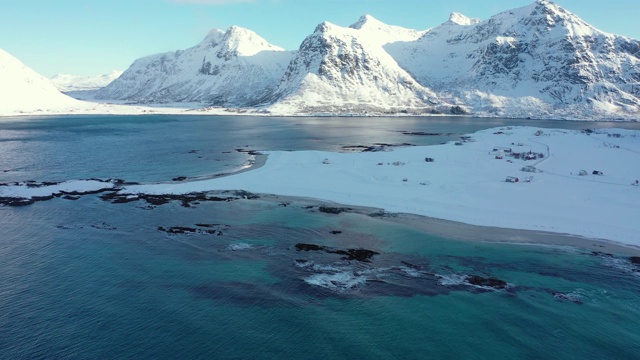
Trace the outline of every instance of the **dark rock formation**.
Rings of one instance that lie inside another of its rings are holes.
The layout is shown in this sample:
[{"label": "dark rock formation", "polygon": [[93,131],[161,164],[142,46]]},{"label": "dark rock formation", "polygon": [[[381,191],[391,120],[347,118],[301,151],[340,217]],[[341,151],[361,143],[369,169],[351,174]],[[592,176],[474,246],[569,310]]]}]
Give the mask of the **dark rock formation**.
[{"label": "dark rock formation", "polygon": [[344,259],[349,260],[354,260],[362,262],[370,262],[370,261],[374,255],[378,255],[379,253],[371,250],[363,249],[348,249],[346,250],[327,250],[328,253],[333,253],[337,254],[344,255]]},{"label": "dark rock formation", "polygon": [[343,212],[347,212],[352,210],[351,208],[339,207],[335,207],[321,206],[317,209],[322,213],[335,214],[339,214]]},{"label": "dark rock formation", "polygon": [[485,287],[490,287],[496,289],[503,289],[507,287],[507,283],[503,280],[492,277],[486,278],[480,276],[474,275],[468,275],[465,281],[471,285]]},{"label": "dark rock formation", "polygon": [[323,246],[316,245],[314,244],[309,244],[299,243],[295,245],[296,250],[299,251],[321,251],[327,249]]}]

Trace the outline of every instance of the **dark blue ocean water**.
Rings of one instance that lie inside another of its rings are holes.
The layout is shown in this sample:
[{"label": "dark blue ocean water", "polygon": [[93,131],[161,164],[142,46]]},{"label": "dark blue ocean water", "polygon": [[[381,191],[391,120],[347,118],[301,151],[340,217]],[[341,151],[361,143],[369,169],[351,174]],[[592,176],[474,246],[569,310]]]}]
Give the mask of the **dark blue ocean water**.
[{"label": "dark blue ocean water", "polygon": [[[627,253],[593,256],[594,247],[540,246],[465,241],[437,236],[413,226],[365,213],[324,214],[309,200],[263,198],[225,202],[203,202],[187,208],[176,202],[153,207],[143,202],[114,204],[101,200],[99,195],[88,195],[74,201],[60,198],[23,207],[0,207],[0,359],[89,359],[120,358],[143,359],[175,358],[240,359],[429,359],[547,358],[568,359],[634,359],[640,354],[640,269],[629,262]],[[525,124],[547,127],[575,128],[612,125],[448,118],[422,119],[406,118],[274,118],[146,116],[142,117],[90,117],[22,118],[0,123],[0,182],[114,177],[132,181],[165,181],[177,176],[195,177],[233,170],[244,163],[249,156],[234,149],[307,149],[340,150],[342,146],[394,143],[430,144],[451,140],[462,134],[493,126]],[[315,244],[333,250],[368,249],[379,253],[369,262],[350,261],[333,252],[296,250],[297,243]],[[461,280],[467,275],[501,278],[509,283],[506,289],[494,291],[466,285]],[[169,234],[157,228],[190,227],[202,230],[195,234]],[[403,135],[402,131],[451,134],[440,136]]]}]

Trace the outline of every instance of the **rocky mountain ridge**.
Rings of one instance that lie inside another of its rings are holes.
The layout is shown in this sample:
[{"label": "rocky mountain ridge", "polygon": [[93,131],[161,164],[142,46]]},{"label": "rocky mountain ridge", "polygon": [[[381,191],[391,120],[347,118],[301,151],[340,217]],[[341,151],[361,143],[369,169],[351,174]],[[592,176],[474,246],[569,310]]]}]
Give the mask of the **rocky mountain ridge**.
[{"label": "rocky mountain ridge", "polygon": [[394,58],[422,84],[431,86],[435,91],[459,98],[476,113],[493,116],[522,116],[532,112],[534,116],[601,117],[614,116],[635,117],[640,111],[640,41],[605,33],[591,26],[575,15],[550,1],[539,0],[528,6],[504,12],[480,22],[460,22],[451,20],[430,31],[417,41],[391,44],[385,47]]}]

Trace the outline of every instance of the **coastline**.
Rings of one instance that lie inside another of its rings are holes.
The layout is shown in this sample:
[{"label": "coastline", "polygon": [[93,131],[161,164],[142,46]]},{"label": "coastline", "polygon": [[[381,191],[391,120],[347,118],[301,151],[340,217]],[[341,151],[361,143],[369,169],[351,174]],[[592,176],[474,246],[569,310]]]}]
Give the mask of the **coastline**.
[{"label": "coastline", "polygon": [[[449,239],[462,241],[529,246],[536,247],[568,247],[579,251],[612,253],[625,256],[640,256],[640,247],[604,239],[586,238],[579,235],[558,233],[543,231],[476,225],[444,219],[409,213],[387,213],[388,216],[382,216],[376,217],[378,220],[396,225],[409,227],[428,234]],[[348,208],[346,212],[366,216],[384,211],[379,208],[353,205],[342,203],[329,202],[325,200],[305,197],[276,195],[272,194],[258,194],[261,200],[277,203],[287,203],[296,204],[302,207],[311,206],[320,206]]]},{"label": "coastline", "polygon": [[[574,234],[487,226],[477,225],[410,213],[389,213],[393,216],[380,216],[379,220],[401,226],[407,226],[429,234],[456,240],[529,246],[549,246],[568,247],[588,251],[598,251],[623,255],[636,256],[640,255],[640,246],[626,244],[605,239],[589,238]],[[330,202],[326,200],[301,196],[293,196],[259,193],[260,199],[271,202],[280,203],[295,203],[304,206],[323,206],[349,208],[349,212],[367,216],[373,213],[384,212],[384,209],[343,203]],[[270,155],[259,152],[249,160],[247,165],[235,171],[214,174],[201,180],[229,177],[264,167]]]},{"label": "coastline", "polygon": [[[488,226],[478,225],[410,213],[388,213],[392,216],[380,216],[379,220],[401,226],[407,226],[432,235],[463,241],[475,241],[489,243],[501,243],[513,245],[534,246],[570,247],[578,250],[612,253],[623,255],[636,256],[640,255],[640,246],[621,243],[610,240],[584,237],[576,234]],[[323,206],[349,208],[348,212],[366,216],[375,213],[385,212],[380,208],[328,201],[320,198],[313,198],[302,196],[293,196],[264,193],[258,193],[261,200],[277,203],[294,203],[303,206]],[[233,171],[214,174],[196,180],[205,180],[229,177],[256,170],[265,166],[269,157],[268,153],[258,152],[250,158],[245,166]]]},{"label": "coastline", "polygon": [[[360,210],[364,214],[379,213],[394,214],[393,220],[433,234],[465,240],[478,240],[488,242],[529,243],[579,247],[583,249],[607,249],[637,252],[640,247],[637,236],[640,231],[637,206],[640,201],[640,187],[632,185],[629,169],[640,169],[640,147],[636,140],[640,131],[613,129],[586,132],[573,130],[544,129],[544,136],[533,137],[541,129],[529,127],[504,127],[480,131],[464,137],[469,141],[463,143],[394,148],[390,151],[343,153],[320,151],[299,151],[247,152],[249,158],[244,164],[233,170],[201,177],[175,179],[167,182],[140,184],[105,184],[117,188],[120,195],[174,195],[240,190],[262,195],[268,199],[287,199],[342,206]],[[5,185],[0,188],[0,196],[26,199],[47,196],[60,192],[60,185],[44,185],[34,188],[28,184]],[[512,158],[502,159],[502,151],[495,152],[496,145],[509,144],[544,156],[536,161],[526,162]],[[529,173],[521,172],[524,164],[540,167],[533,182],[512,183],[504,180],[516,175],[524,179]],[[65,192],[81,192],[91,184],[89,179],[65,182]],[[579,176],[575,169],[593,167],[604,170],[607,176]]]},{"label": "coastline", "polygon": [[[122,194],[183,194],[211,191],[239,189],[254,193],[315,199],[332,203],[383,209],[387,212],[411,214],[483,227],[527,230],[540,233],[571,234],[583,239],[595,239],[637,247],[640,225],[637,221],[640,188],[632,185],[635,173],[630,175],[629,168],[640,168],[640,153],[636,139],[638,132],[616,129],[589,132],[543,129],[544,136],[533,136],[541,129],[529,127],[503,127],[476,132],[470,142],[419,147],[395,148],[391,151],[352,153],[339,153],[316,151],[266,152],[269,158],[232,174],[219,174],[213,178],[180,183],[139,185],[123,187]],[[537,154],[539,160],[531,161],[502,156],[502,151],[495,151],[496,145],[509,146]],[[578,176],[578,169],[603,169],[606,176]],[[534,174],[521,171],[526,165],[540,168]],[[523,181],[512,183],[504,179],[520,177]],[[425,162],[425,155],[436,160]]]}]

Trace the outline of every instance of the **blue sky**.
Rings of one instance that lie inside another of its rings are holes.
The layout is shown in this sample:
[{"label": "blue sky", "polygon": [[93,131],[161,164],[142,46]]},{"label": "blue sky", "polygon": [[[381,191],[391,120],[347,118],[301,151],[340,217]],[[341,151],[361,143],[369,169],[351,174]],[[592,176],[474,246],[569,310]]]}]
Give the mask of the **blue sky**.
[{"label": "blue sky", "polygon": [[[312,32],[317,24],[327,21],[343,26],[351,25],[362,15],[367,13],[386,23],[421,30],[436,26],[447,20],[451,12],[459,12],[471,17],[486,19],[498,12],[530,4],[535,0],[0,0],[0,46],[43,75],[50,76],[59,73],[86,75],[104,74],[114,70],[124,70],[137,58],[151,54],[187,48],[197,44],[211,28],[225,29],[234,24],[253,30],[270,42],[290,50],[296,49],[305,37]],[[556,0],[559,4],[601,30],[640,39],[640,27],[636,19],[640,9],[640,0]]]}]

